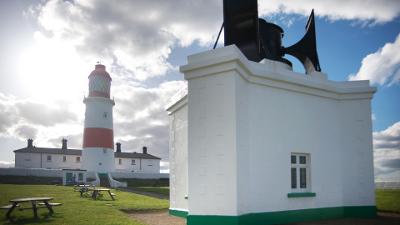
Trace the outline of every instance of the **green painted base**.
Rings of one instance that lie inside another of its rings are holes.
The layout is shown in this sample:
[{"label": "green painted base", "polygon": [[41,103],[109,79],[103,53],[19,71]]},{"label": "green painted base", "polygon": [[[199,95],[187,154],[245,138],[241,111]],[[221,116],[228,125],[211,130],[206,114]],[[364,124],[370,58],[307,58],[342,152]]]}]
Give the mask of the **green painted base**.
[{"label": "green painted base", "polygon": [[316,195],[316,193],[312,192],[301,192],[303,193],[299,192],[301,193],[288,193],[287,196],[289,198],[307,197],[315,197]]},{"label": "green painted base", "polygon": [[309,221],[349,217],[366,218],[372,218],[376,216],[376,206],[353,206],[351,207],[342,207],[322,208],[295,210],[275,212],[255,213],[246,214],[238,216],[216,216],[212,215],[208,216],[200,215],[187,215],[187,225],[205,225],[203,224],[212,225],[265,225],[282,224],[298,222]]},{"label": "green painted base", "polygon": [[179,210],[173,209],[169,209],[169,214],[175,216],[185,218],[187,218],[188,214],[188,212],[186,211]]}]

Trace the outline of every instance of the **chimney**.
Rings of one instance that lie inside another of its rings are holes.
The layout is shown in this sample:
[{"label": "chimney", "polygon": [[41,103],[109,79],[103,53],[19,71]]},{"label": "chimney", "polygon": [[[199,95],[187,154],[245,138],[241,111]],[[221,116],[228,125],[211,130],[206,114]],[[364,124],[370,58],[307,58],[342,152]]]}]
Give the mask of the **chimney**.
[{"label": "chimney", "polygon": [[147,147],[145,146],[143,146],[142,150],[143,148],[143,154],[147,154]]},{"label": "chimney", "polygon": [[27,142],[27,148],[32,148],[33,146],[33,139],[28,139]]},{"label": "chimney", "polygon": [[64,139],[63,137],[62,142],[62,149],[65,150],[67,149],[67,139]]},{"label": "chimney", "polygon": [[117,153],[121,153],[121,143],[117,142],[116,145],[116,151]]}]

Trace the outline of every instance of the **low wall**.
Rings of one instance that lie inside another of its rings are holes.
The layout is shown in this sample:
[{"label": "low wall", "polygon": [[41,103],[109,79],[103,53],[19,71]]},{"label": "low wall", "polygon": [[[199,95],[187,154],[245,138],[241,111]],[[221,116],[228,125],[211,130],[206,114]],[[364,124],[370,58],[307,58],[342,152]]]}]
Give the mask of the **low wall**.
[{"label": "low wall", "polygon": [[[60,169],[33,168],[0,168],[0,176],[24,176],[47,177],[56,177],[63,178],[63,171]],[[169,174],[161,173],[140,173],[118,172],[111,172],[111,176],[116,179],[169,179]],[[87,172],[87,178],[92,179],[96,179],[96,174],[93,172]]]},{"label": "low wall", "polygon": [[120,172],[112,172],[111,175],[113,178],[120,179],[169,179],[169,174],[163,173],[138,173]]},{"label": "low wall", "polygon": [[47,177],[63,177],[63,173],[62,170],[58,169],[53,169],[35,168],[0,168],[0,175],[22,176],[28,176]]}]

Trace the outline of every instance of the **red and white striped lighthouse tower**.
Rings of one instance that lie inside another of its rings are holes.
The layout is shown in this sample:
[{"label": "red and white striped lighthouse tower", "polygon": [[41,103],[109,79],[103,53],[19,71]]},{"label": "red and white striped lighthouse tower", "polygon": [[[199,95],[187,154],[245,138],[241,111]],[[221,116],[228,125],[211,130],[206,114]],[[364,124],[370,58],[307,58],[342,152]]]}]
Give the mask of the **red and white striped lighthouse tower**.
[{"label": "red and white striped lighthouse tower", "polygon": [[85,170],[104,173],[114,171],[115,167],[113,144],[113,111],[112,109],[115,104],[114,100],[110,99],[111,78],[104,65],[97,64],[89,76],[89,95],[84,100],[86,107],[84,129],[82,159],[82,169],[87,169]]}]

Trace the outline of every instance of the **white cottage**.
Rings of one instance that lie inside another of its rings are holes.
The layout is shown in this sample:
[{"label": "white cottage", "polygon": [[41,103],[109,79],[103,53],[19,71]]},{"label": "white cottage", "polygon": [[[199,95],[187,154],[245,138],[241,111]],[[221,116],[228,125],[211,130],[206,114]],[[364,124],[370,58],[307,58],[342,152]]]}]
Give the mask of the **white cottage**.
[{"label": "white cottage", "polygon": [[[55,148],[39,147],[33,146],[33,140],[28,138],[27,146],[23,148],[15,150],[15,168],[35,168],[58,169],[76,169],[80,170],[82,167],[82,149],[74,149],[68,148],[66,139],[62,139],[62,148]],[[133,152],[122,152],[120,143],[116,143],[116,151],[114,152],[115,172],[136,173],[160,173],[160,158],[148,153],[147,147],[144,146],[141,153]]]},{"label": "white cottage", "polygon": [[278,61],[264,60],[259,63],[249,61],[236,46],[230,46],[189,56],[187,65],[180,68],[188,82],[188,94],[174,103],[167,109],[170,116],[170,214],[186,217],[188,225],[207,224],[247,224],[275,224],[331,218],[350,217],[370,217],[375,215],[375,204],[372,145],[371,110],[370,102],[376,89],[370,86],[368,81],[350,81],[338,82],[328,80],[326,74],[316,72],[306,75],[293,72],[290,66]]}]

